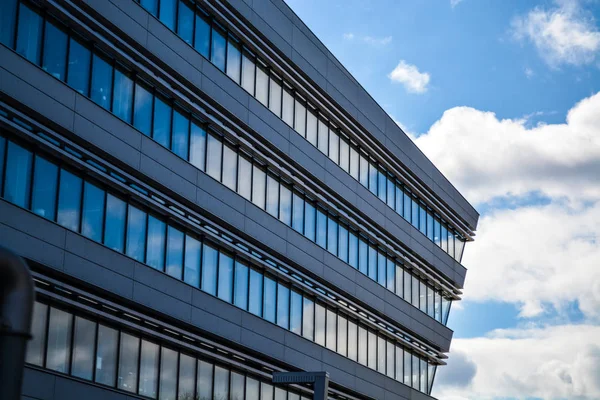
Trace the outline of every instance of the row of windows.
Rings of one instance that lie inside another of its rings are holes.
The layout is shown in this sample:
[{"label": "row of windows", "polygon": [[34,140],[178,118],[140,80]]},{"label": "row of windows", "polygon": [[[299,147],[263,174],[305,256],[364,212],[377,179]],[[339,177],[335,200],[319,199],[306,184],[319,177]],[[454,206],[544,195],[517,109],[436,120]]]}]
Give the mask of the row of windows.
[{"label": "row of windows", "polygon": [[[286,82],[257,57],[242,47],[239,40],[225,30],[197,6],[195,14],[186,0],[161,0],[161,8],[157,8],[157,0],[137,0],[145,8],[197,50],[302,136],[414,226],[446,252],[460,262],[464,248],[465,240],[429,208],[415,195],[382,167],[367,153],[351,142],[348,136],[325,117],[312,105],[295,92],[290,84]],[[177,22],[174,16],[177,9],[179,10]],[[164,2],[170,4],[163,9]]]},{"label": "row of windows", "polygon": [[[425,366],[417,379],[410,374],[403,374],[390,348],[406,357],[418,359],[419,364],[427,362],[373,331],[346,315],[291,287],[289,283],[251,266],[234,255],[221,249],[215,244],[183,230],[159,217],[147,212],[145,208],[106,191],[99,185],[30,151],[14,142],[0,136],[0,164],[6,168],[0,174],[0,194],[7,200],[122,253],[266,320],[364,365],[423,391],[431,389],[420,382],[427,382]],[[407,290],[416,292],[416,302],[441,312],[441,296],[420,282],[408,281]],[[391,271],[401,271],[400,266],[385,263],[385,267],[392,265]]]},{"label": "row of windows", "polygon": [[[22,2],[19,7],[19,19],[17,39],[17,51],[49,72],[118,116],[175,153],[294,229],[435,319],[445,324],[450,303],[433,288],[395,264],[399,264],[349,225],[268,171],[263,165],[248,157],[241,155],[237,148],[224,144],[220,137],[206,132],[201,123],[193,118],[190,113],[179,107],[106,56],[94,51],[82,41],[67,33],[58,23],[42,17]],[[426,219],[433,228],[446,236],[447,229],[436,220]],[[39,36],[43,26],[45,43],[53,43],[43,46],[30,38]],[[396,185],[399,200],[406,197]],[[50,53],[52,61],[40,61],[48,58]]]},{"label": "row of windows", "polygon": [[246,374],[178,350],[140,337],[137,333],[124,331],[40,302],[35,302],[32,326],[33,339],[28,343],[26,358],[27,363],[153,399],[166,400],[309,400],[309,398],[288,390],[258,380]]}]

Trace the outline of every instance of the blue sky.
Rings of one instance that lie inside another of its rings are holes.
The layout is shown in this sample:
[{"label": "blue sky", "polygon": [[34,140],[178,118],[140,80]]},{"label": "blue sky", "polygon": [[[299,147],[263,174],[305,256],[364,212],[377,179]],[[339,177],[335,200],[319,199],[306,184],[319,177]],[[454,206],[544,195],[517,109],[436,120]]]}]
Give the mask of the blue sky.
[{"label": "blue sky", "polygon": [[449,362],[453,375],[440,370],[435,395],[442,399],[600,399],[600,219],[600,0],[367,0],[286,0],[288,4],[390,115],[414,138],[415,142],[436,165],[482,214],[475,243],[467,245],[463,262],[469,271],[462,301],[452,307],[449,325],[456,333]]}]

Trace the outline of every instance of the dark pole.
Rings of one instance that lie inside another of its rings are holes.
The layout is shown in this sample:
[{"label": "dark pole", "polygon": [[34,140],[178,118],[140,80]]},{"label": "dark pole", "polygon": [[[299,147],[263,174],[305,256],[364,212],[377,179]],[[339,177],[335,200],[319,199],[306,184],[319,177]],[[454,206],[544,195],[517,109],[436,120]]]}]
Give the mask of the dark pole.
[{"label": "dark pole", "polygon": [[27,342],[31,337],[31,325],[34,297],[34,286],[30,271],[23,259],[5,248],[0,247],[0,397],[4,400],[20,400],[26,347]]}]

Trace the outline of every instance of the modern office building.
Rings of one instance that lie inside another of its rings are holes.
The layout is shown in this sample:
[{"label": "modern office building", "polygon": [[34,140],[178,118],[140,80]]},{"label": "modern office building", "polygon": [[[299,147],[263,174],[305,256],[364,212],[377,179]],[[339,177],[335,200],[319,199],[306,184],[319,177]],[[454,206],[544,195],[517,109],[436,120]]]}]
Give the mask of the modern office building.
[{"label": "modern office building", "polygon": [[22,398],[46,400],[139,399],[209,399],[296,400],[311,398],[311,386],[272,384],[273,371],[327,371],[330,376],[329,399],[428,399],[438,367],[444,366],[453,333],[445,326],[452,301],[459,300],[466,271],[460,262],[466,242],[472,240],[479,215],[282,0],[0,0],[0,244],[26,258],[34,273],[37,295],[33,325],[34,339],[29,343]]}]

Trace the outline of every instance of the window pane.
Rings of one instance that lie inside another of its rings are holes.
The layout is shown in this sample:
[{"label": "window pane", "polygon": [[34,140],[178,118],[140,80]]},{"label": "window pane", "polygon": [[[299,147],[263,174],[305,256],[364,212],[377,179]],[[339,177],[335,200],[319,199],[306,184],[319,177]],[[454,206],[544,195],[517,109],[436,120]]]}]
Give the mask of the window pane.
[{"label": "window pane", "polygon": [[104,212],[105,202],[105,191],[85,181],[84,186],[83,211],[82,220],[82,234],[90,239],[101,242],[103,235]]},{"label": "window pane", "polygon": [[140,371],[139,386],[139,394],[151,398],[157,398],[159,355],[159,346],[146,340],[142,340],[141,345]]},{"label": "window pane", "polygon": [[290,330],[298,335],[302,334],[302,324],[303,302],[302,295],[295,291],[291,291],[290,321]]},{"label": "window pane", "polygon": [[[36,155],[35,163],[32,198],[32,211],[41,216],[51,220],[55,220],[58,169],[56,165]],[[0,147],[0,153],[4,150]],[[0,162],[4,161],[0,157]],[[0,170],[0,180],[2,179]]]},{"label": "window pane", "polygon": [[270,322],[276,323],[276,294],[277,286],[276,282],[272,279],[265,276],[264,279],[264,285],[263,308],[263,318]]},{"label": "window pane", "polygon": [[326,309],[321,305],[315,302],[315,343],[325,346],[326,320]]},{"label": "window pane", "polygon": [[378,337],[377,340],[377,371],[378,371],[384,374],[386,373],[386,342],[384,338],[382,337]]},{"label": "window pane", "polygon": [[218,251],[212,247],[204,243],[202,253],[202,282],[201,280],[202,289],[208,293],[216,296],[217,281],[217,273]]},{"label": "window pane", "polygon": [[369,260],[368,275],[371,279],[376,280],[377,280],[377,250],[371,245],[369,245]]},{"label": "window pane", "polygon": [[434,231],[433,222],[433,215],[429,212],[427,212],[427,235],[429,239],[433,241],[434,239],[433,235]]},{"label": "window pane", "polygon": [[58,208],[57,222],[61,225],[67,228],[75,231],[79,231],[79,227],[81,207],[82,179],[65,170],[61,169],[60,174],[59,201]]},{"label": "window pane", "polygon": [[238,44],[231,40],[228,41],[227,60],[227,75],[231,77],[236,83],[240,84],[241,78],[241,52]]},{"label": "window pane", "polygon": [[183,400],[187,400],[194,399],[194,388],[196,372],[196,359],[184,354],[180,354],[179,365],[178,399]]},{"label": "window pane", "polygon": [[404,276],[404,284],[403,297],[407,302],[411,302],[412,298],[411,292],[412,284],[412,278],[410,274],[405,270],[403,274]]},{"label": "window pane", "polygon": [[193,237],[186,235],[184,266],[184,281],[194,287],[199,288],[200,286],[200,263],[201,243]]},{"label": "window pane", "polygon": [[144,262],[146,235],[146,223],[147,217],[146,213],[129,204],[128,211],[127,231],[126,248],[126,254],[140,262]]},{"label": "window pane", "polygon": [[395,379],[402,383],[403,380],[403,367],[404,353],[403,349],[399,346],[395,345]]},{"label": "window pane", "polygon": [[347,352],[347,344],[348,346],[347,339],[348,341],[347,334],[347,319],[341,315],[337,315],[337,352],[345,356],[346,356]]},{"label": "window pane", "polygon": [[339,225],[338,246],[338,255],[344,262],[348,262],[348,230],[341,224]]},{"label": "window pane", "polygon": [[441,322],[441,295],[439,292],[435,292],[434,297],[434,316],[435,320]]},{"label": "window pane", "polygon": [[63,31],[53,24],[46,20],[44,39],[44,48],[42,64],[42,68],[56,78],[64,81],[66,72],[67,44],[67,35]]},{"label": "window pane", "polygon": [[125,202],[107,193],[106,204],[106,216],[104,236],[104,242],[106,246],[119,252],[123,252],[124,246],[124,240],[125,236],[124,231],[125,227],[126,211],[127,206]]},{"label": "window pane", "polygon": [[113,69],[109,62],[97,55],[95,53],[93,57],[91,91],[91,99],[100,106],[110,111],[110,107],[112,98],[112,85]]},{"label": "window pane", "polygon": [[391,259],[387,259],[387,276],[386,285],[387,289],[393,292],[395,291],[395,280],[396,266],[392,260]]},{"label": "window pane", "polygon": [[260,317],[262,316],[262,307],[263,303],[262,299],[263,295],[263,275],[259,272],[253,269],[250,269],[249,301],[249,311],[254,314]]},{"label": "window pane", "polygon": [[382,171],[378,171],[378,191],[377,195],[382,201],[386,202],[387,182],[386,176],[385,175]]},{"label": "window pane", "polygon": [[197,393],[197,397],[200,399],[212,399],[213,377],[213,364],[200,360],[199,359],[198,366]]},{"label": "window pane", "polygon": [[222,158],[223,144],[220,139],[211,134],[207,135],[208,140],[207,145],[207,165],[206,170],[209,175],[218,181],[221,181],[221,166]]},{"label": "window pane", "polygon": [[173,114],[173,129],[172,138],[171,149],[175,154],[186,160],[188,159],[189,135],[190,120],[179,112],[175,110]]},{"label": "window pane", "polygon": [[403,194],[400,186],[399,185],[395,185],[395,195],[396,199],[395,204],[395,211],[401,215],[402,215],[403,211]]},{"label": "window pane", "polygon": [[255,74],[256,66],[253,60],[249,58],[246,54],[242,54],[242,87],[248,92],[252,95],[254,95],[255,89]]},{"label": "window pane", "polygon": [[377,195],[377,184],[378,172],[374,164],[370,163],[369,164],[369,189],[373,194]]},{"label": "window pane", "polygon": [[338,135],[334,130],[330,130],[329,139],[329,157],[334,163],[339,164],[339,143],[340,139]]},{"label": "window pane", "polygon": [[139,346],[140,342],[139,338],[130,335],[122,332],[121,335],[119,354],[118,388],[131,392],[136,392],[137,382],[138,368]]},{"label": "window pane", "polygon": [[206,133],[204,129],[195,123],[191,123],[191,127],[190,162],[199,169],[205,171],[206,140]]},{"label": "window pane", "polygon": [[320,247],[326,248],[327,236],[327,216],[319,209],[317,212],[317,229],[316,242]]},{"label": "window pane", "polygon": [[287,391],[283,389],[279,388],[275,388],[275,393],[274,400],[287,400]]},{"label": "window pane", "polygon": [[328,216],[328,221],[327,230],[328,234],[327,243],[327,250],[333,254],[337,256],[338,246],[338,224],[335,220]]},{"label": "window pane", "polygon": [[92,379],[94,363],[93,365],[96,331],[96,323],[80,317],[75,317],[75,324],[73,346],[73,361],[71,373],[73,375],[88,380]]},{"label": "window pane", "polygon": [[350,232],[349,235],[349,244],[348,242],[349,252],[348,250],[349,256],[348,262],[353,268],[358,268],[358,251],[359,253],[358,244],[358,237],[354,232]]},{"label": "window pane", "polygon": [[171,125],[172,111],[171,107],[158,97],[156,97],[154,101],[154,114],[153,135],[153,139],[163,146],[169,148],[170,141]]},{"label": "window pane", "polygon": [[377,264],[378,272],[378,280],[377,280],[379,284],[385,287],[386,286],[387,274],[387,261],[385,255],[379,251],[378,256]]},{"label": "window pane", "polygon": [[222,33],[217,29],[213,27],[212,34],[211,61],[217,68],[224,72],[225,70],[225,62],[226,44],[226,40]]},{"label": "window pane", "polygon": [[[292,94],[287,89],[284,84],[282,103],[282,118],[285,123],[290,127],[294,127],[294,99]],[[303,134],[303,131],[300,133]]]},{"label": "window pane", "polygon": [[188,6],[186,2],[179,0],[178,20],[177,29],[178,33],[183,40],[187,43],[191,45],[193,44],[194,17],[194,13]]},{"label": "window pane", "polygon": [[358,151],[354,148],[350,146],[350,173],[351,175],[354,179],[359,180],[359,155]]},{"label": "window pane", "polygon": [[412,355],[412,387],[415,389],[419,390],[420,388],[419,373],[419,369],[420,365],[418,357],[414,355]]},{"label": "window pane", "polygon": [[277,289],[277,324],[285,329],[289,329],[289,318],[290,296],[290,289],[282,284],[278,282]]},{"label": "window pane", "polygon": [[261,382],[261,400],[273,400],[273,387],[270,385],[263,382]]},{"label": "window pane", "polygon": [[358,362],[363,365],[367,366],[368,356],[367,358],[368,348],[368,337],[367,330],[362,327],[358,327]]},{"label": "window pane", "polygon": [[235,191],[237,182],[237,162],[238,156],[237,152],[228,146],[224,144],[223,163],[223,177],[222,181],[226,186]]},{"label": "window pane", "polygon": [[214,391],[214,395],[213,397],[215,400],[220,399],[229,399],[229,370],[215,365]]},{"label": "window pane", "polygon": [[434,291],[431,287],[427,286],[426,288],[427,292],[427,314],[433,317],[434,317],[434,302],[433,295]]},{"label": "window pane", "polygon": [[207,59],[209,55],[210,37],[210,26],[202,16],[201,17],[197,12],[196,16],[196,20],[195,35],[194,46],[197,51]]},{"label": "window pane", "polygon": [[277,180],[272,176],[267,174],[267,192],[266,211],[270,214],[276,218],[278,218],[279,200],[279,184]]},{"label": "window pane", "polygon": [[328,154],[328,142],[329,130],[327,124],[328,123],[324,120],[319,118],[318,123],[318,149],[326,155]]},{"label": "window pane", "polygon": [[16,13],[17,1],[15,0],[6,0],[2,2],[3,11],[0,15],[0,42],[10,48],[14,47],[13,46],[14,40],[14,34]]},{"label": "window pane", "polygon": [[133,126],[147,136],[150,136],[152,121],[152,115],[153,95],[148,90],[138,83],[135,84],[135,98]]},{"label": "window pane", "polygon": [[153,15],[156,16],[157,14],[158,9],[157,8],[157,4],[158,0],[140,0],[140,4]]},{"label": "window pane", "polygon": [[258,65],[256,71],[256,94],[255,96],[263,105],[268,106],[268,74],[266,70],[262,66]]},{"label": "window pane", "polygon": [[183,249],[184,233],[171,226],[168,226],[167,233],[167,244],[166,267],[166,273],[180,280],[182,279],[183,257]]},{"label": "window pane", "polygon": [[245,380],[245,376],[232,371],[231,374],[231,383],[230,400],[244,400],[244,390]]},{"label": "window pane", "polygon": [[337,348],[337,317],[335,313],[331,310],[327,308],[326,317],[326,347],[335,352]]},{"label": "window pane", "polygon": [[289,226],[291,225],[292,211],[292,191],[288,188],[282,184],[280,187],[279,215],[279,219],[284,223]]},{"label": "window pane", "polygon": [[391,177],[387,176],[387,205],[393,209],[395,206],[395,200],[396,186],[394,182]]},{"label": "window pane", "polygon": [[120,118],[131,124],[133,100],[133,81],[122,72],[116,69],[114,79],[113,113]]},{"label": "window pane", "polygon": [[[295,104],[294,117],[294,128],[298,133],[304,137],[306,136],[306,132],[307,122],[306,120],[307,116],[307,111],[305,106],[303,102],[297,99],[294,99]],[[315,127],[314,125],[314,136],[316,139],[316,117],[314,120]],[[313,120],[310,121],[313,122]]]},{"label": "window pane", "polygon": [[426,224],[426,220],[427,214],[426,216],[426,211],[423,204],[419,204],[419,228],[421,232],[422,233],[426,235],[426,231],[427,227]]},{"label": "window pane", "polygon": [[17,32],[16,52],[37,65],[40,63],[42,27],[42,18],[36,13],[24,4],[21,2],[19,10],[18,33]]},{"label": "window pane", "polygon": [[247,376],[246,381],[246,395],[245,399],[248,400],[259,400],[259,382]]},{"label": "window pane", "polygon": [[368,274],[368,246],[366,242],[366,241],[361,238],[359,241],[359,271],[366,275]]},{"label": "window pane", "polygon": [[235,279],[234,288],[235,286],[234,304],[242,309],[247,310],[248,306],[248,296],[249,276],[249,271],[247,266],[241,263],[236,261],[235,266]]},{"label": "window pane", "polygon": [[168,348],[162,347],[161,350],[160,373],[160,385],[159,400],[175,400],[177,391],[177,377],[178,353]]},{"label": "window pane", "polygon": [[304,201],[302,197],[298,193],[294,192],[293,197],[293,215],[292,228],[298,232],[302,234],[303,233],[304,211]]},{"label": "window pane", "polygon": [[177,4],[176,0],[160,0],[159,2],[160,8],[159,13],[159,17],[160,21],[164,23],[168,28],[174,31],[175,29],[175,18],[177,11]]},{"label": "window pane", "polygon": [[246,199],[251,201],[252,183],[252,166],[250,161],[244,157],[240,155],[238,158],[238,193]]},{"label": "window pane", "polygon": [[367,188],[368,188],[369,180],[369,164],[368,160],[365,156],[365,155],[361,153],[360,156],[360,163],[359,161],[360,167],[359,180],[362,185]]},{"label": "window pane", "polygon": [[448,237],[447,235],[448,241],[448,247],[447,251],[450,256],[453,257],[454,257],[454,236],[450,230],[448,230]]},{"label": "window pane", "polygon": [[409,193],[405,191],[404,193],[403,210],[403,217],[409,222],[411,222],[412,204],[412,199]]},{"label": "window pane", "polygon": [[95,365],[95,381],[101,384],[111,386],[115,386],[115,377],[117,358],[118,331],[99,324],[98,331],[98,340]]},{"label": "window pane", "polygon": [[25,208],[29,208],[29,197],[31,186],[32,153],[26,150],[20,146],[10,141],[7,141],[6,172],[4,191],[4,198],[9,201],[17,205]]},{"label": "window pane", "polygon": [[411,205],[411,221],[413,226],[418,229],[419,225],[419,208],[418,201],[414,198],[412,198]]},{"label": "window pane", "polygon": [[252,202],[256,205],[262,209],[265,209],[265,200],[266,192],[265,194],[266,179],[266,175],[264,171],[255,165],[253,167],[252,190]]},{"label": "window pane", "polygon": [[314,206],[309,201],[305,201],[305,217],[304,224],[305,222],[304,230],[304,234],[309,240],[316,241],[316,232],[315,228],[316,218],[316,210]]},{"label": "window pane", "polygon": [[442,297],[442,323],[446,326],[447,322],[451,305],[451,300],[449,300],[444,297]]},{"label": "window pane", "polygon": [[279,117],[281,117],[282,97],[282,89],[280,81],[274,79],[272,75],[270,78],[269,91],[269,108],[273,113]]},{"label": "window pane", "polygon": [[350,153],[349,146],[348,142],[342,138],[340,138],[340,165],[344,171],[349,172]]},{"label": "window pane", "polygon": [[411,359],[412,357],[410,353],[406,351],[404,351],[404,384],[408,385],[409,387],[411,384],[412,368]]},{"label": "window pane", "polygon": [[411,277],[412,285],[412,305],[418,308],[419,306],[419,282],[416,277]]},{"label": "window pane", "polygon": [[318,136],[317,131],[318,123],[316,115],[311,111],[307,109],[306,133],[306,138],[312,145],[317,146],[317,140]]},{"label": "window pane", "polygon": [[[310,340],[314,340],[315,328],[315,305],[314,301],[307,297],[303,297],[302,302],[302,336]],[[291,305],[294,306],[294,304]]]},{"label": "window pane", "polygon": [[164,271],[165,240],[165,235],[166,227],[165,223],[152,216],[148,216],[148,236],[146,250],[146,263],[157,270]]},{"label": "window pane", "polygon": [[218,297],[227,302],[232,303],[233,301],[233,258],[221,252],[219,258],[218,285]]},{"label": "window pane", "polygon": [[66,312],[55,308],[50,308],[50,318],[48,328],[46,368],[63,373],[69,373],[69,361],[70,355],[72,314]]},{"label": "window pane", "polygon": [[395,347],[393,343],[389,341],[387,343],[387,374],[390,378],[394,379],[396,375],[395,372]]},{"label": "window pane", "polygon": [[[4,167],[6,155],[6,139],[1,136],[0,137],[0,196],[2,195],[3,185],[4,171]],[[1,15],[0,18],[2,18]]]},{"label": "window pane", "polygon": [[38,302],[34,303],[32,322],[31,328],[32,338],[27,344],[26,362],[43,367],[45,344],[48,306]]},{"label": "window pane", "polygon": [[448,234],[447,229],[445,225],[442,225],[441,228],[441,246],[442,250],[447,251],[448,247],[448,239],[447,241]]},{"label": "window pane", "polygon": [[374,369],[378,368],[377,367],[377,337],[374,332],[370,331],[368,333],[368,367]]},{"label": "window pane", "polygon": [[358,328],[356,324],[352,321],[348,321],[348,357],[352,360],[357,361],[358,351],[357,347],[358,337]]}]

